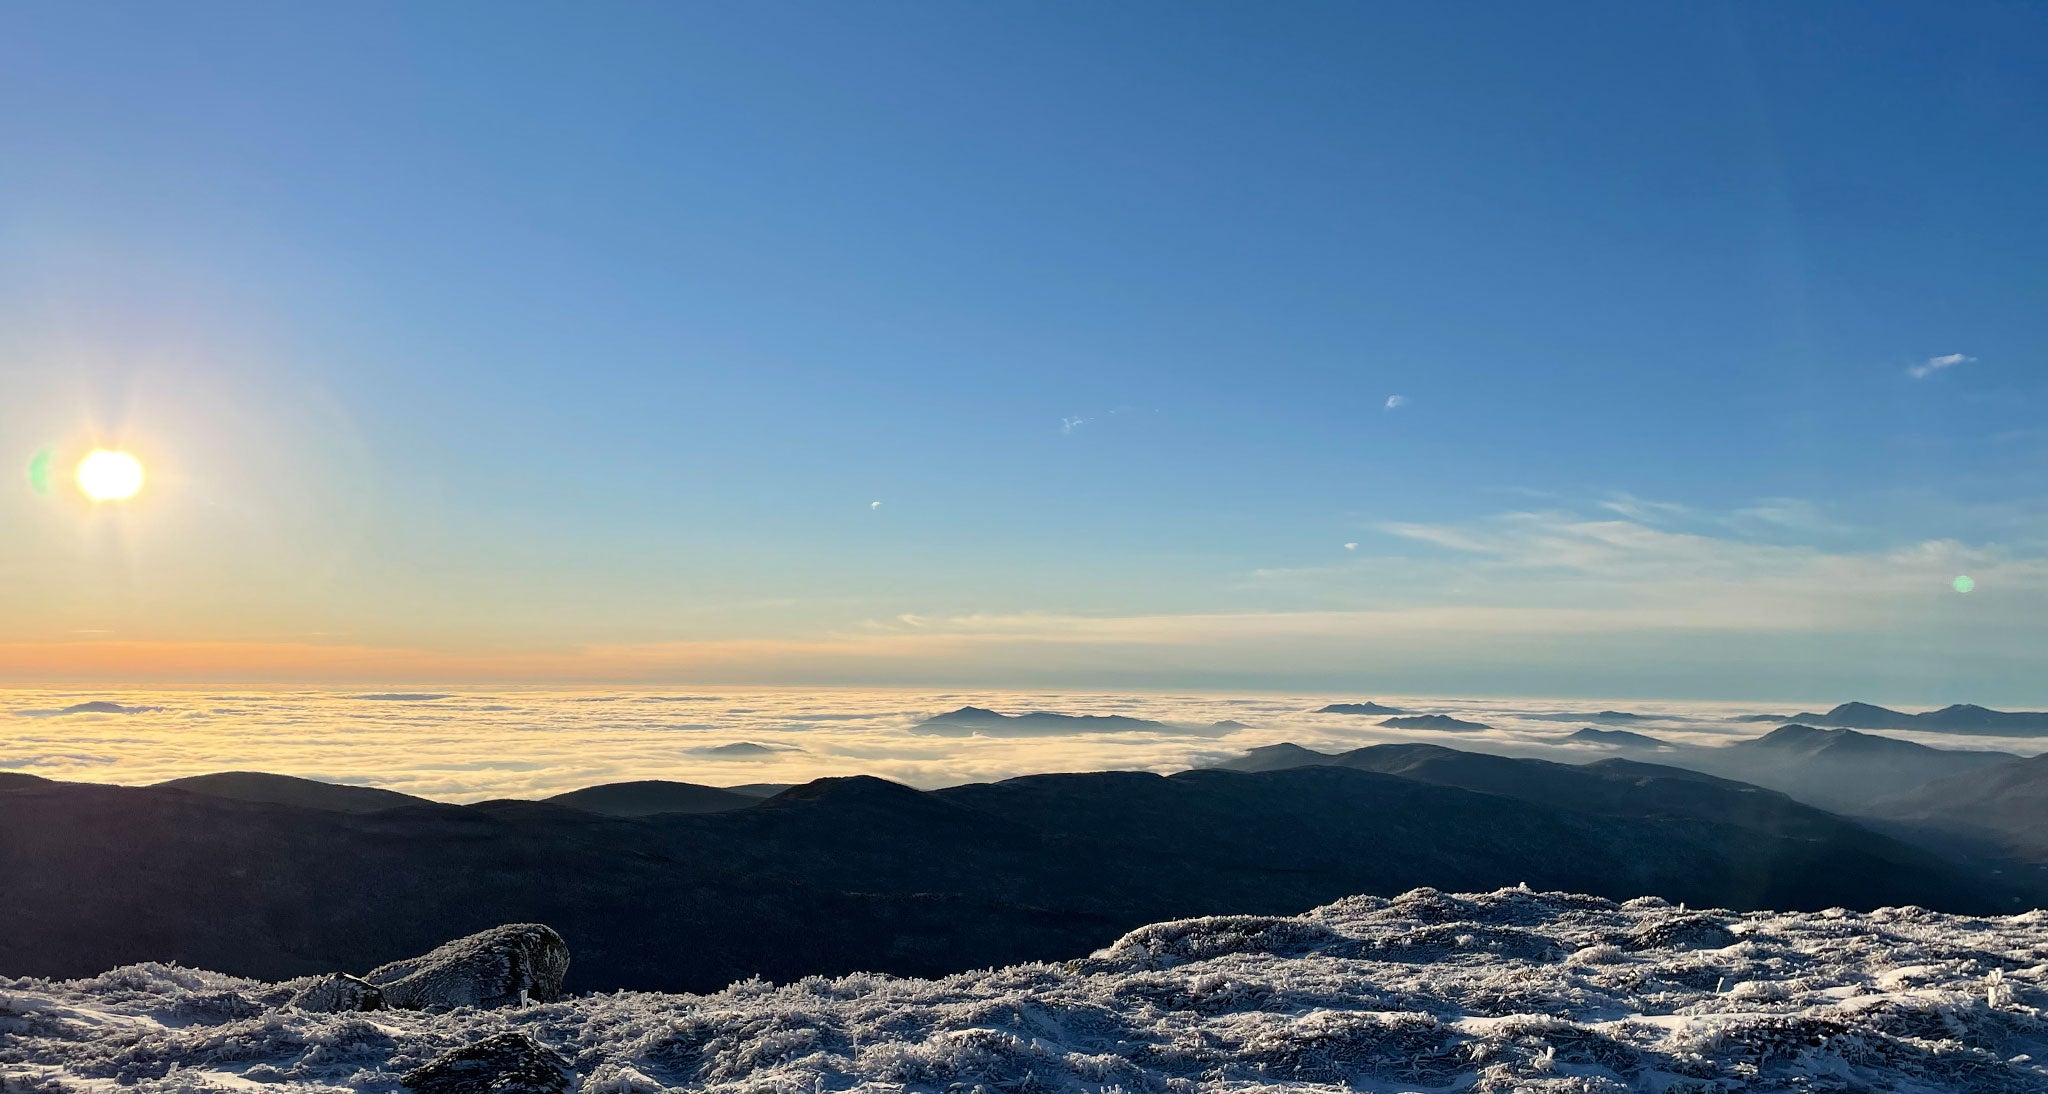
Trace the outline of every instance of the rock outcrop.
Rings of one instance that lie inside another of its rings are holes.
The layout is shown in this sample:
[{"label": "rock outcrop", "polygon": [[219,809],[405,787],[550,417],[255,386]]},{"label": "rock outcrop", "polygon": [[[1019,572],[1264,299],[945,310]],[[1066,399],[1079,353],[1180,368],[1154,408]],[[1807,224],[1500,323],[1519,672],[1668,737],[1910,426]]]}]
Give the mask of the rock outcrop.
[{"label": "rock outcrop", "polygon": [[302,1010],[321,1013],[333,1013],[380,1010],[384,1005],[384,995],[379,987],[361,978],[342,973],[335,973],[313,979],[291,996],[286,1005]]},{"label": "rock outcrop", "polygon": [[403,1084],[419,1094],[566,1094],[574,1078],[570,1061],[524,1034],[515,1032],[501,1032],[447,1053],[403,1075]]},{"label": "rock outcrop", "polygon": [[403,1009],[470,1006],[487,1008],[558,1000],[569,962],[568,948],[558,933],[543,924],[509,924],[451,941],[425,955],[384,965],[373,970],[363,979],[381,989],[386,1006]]}]

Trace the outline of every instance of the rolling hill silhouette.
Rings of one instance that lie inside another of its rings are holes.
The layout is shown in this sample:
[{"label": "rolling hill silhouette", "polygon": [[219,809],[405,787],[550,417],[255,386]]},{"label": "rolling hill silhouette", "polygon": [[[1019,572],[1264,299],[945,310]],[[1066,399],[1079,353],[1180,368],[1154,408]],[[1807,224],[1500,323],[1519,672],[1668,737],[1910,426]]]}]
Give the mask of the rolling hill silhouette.
[{"label": "rolling hill silhouette", "polygon": [[31,781],[0,784],[0,877],[8,878],[9,930],[0,933],[0,969],[71,977],[138,960],[161,960],[271,978],[378,964],[502,922],[548,922],[576,951],[569,987],[707,990],[753,974],[781,980],[865,969],[915,975],[1085,954],[1135,926],[1176,915],[1299,911],[1356,892],[1396,893],[1422,885],[1477,891],[1518,883],[1625,898],[1645,894],[1729,908],[1918,905],[1969,912],[2005,910],[2016,897],[2004,883],[1768,791],[1669,768],[1617,761],[1579,767],[1403,745],[1349,753],[1351,766],[1302,766],[1273,771],[1044,775],[923,792],[875,778],[820,779],[730,812],[613,817],[543,801],[417,806],[357,813],[180,791]]},{"label": "rolling hill silhouette", "polygon": [[588,787],[543,799],[547,803],[616,817],[636,817],[670,813],[712,813],[744,808],[757,804],[767,796],[685,782],[661,780],[641,780]]},{"label": "rolling hill silhouette", "polygon": [[427,799],[375,787],[338,784],[261,772],[231,771],[186,777],[159,783],[157,787],[253,802],[300,806],[305,808],[356,813],[364,813],[409,806],[431,806],[439,804]]}]

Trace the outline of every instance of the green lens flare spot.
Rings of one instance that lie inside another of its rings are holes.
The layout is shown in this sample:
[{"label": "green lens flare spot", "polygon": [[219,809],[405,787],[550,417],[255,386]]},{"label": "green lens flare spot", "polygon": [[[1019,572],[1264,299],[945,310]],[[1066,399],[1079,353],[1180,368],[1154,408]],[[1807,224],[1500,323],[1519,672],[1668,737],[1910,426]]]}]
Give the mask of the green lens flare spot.
[{"label": "green lens flare spot", "polygon": [[51,468],[54,456],[50,449],[45,448],[35,452],[28,465],[28,481],[31,487],[37,494],[48,495],[51,491]]},{"label": "green lens flare spot", "polygon": [[1967,575],[1958,575],[1952,582],[1952,586],[1957,593],[1968,594],[1974,590],[1976,584],[1973,578]]}]

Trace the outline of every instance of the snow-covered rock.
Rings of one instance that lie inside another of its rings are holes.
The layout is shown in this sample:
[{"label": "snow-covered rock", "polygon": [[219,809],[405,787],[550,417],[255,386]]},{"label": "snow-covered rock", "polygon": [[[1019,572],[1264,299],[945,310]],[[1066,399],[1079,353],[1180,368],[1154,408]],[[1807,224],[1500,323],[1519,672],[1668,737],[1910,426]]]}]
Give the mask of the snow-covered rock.
[{"label": "snow-covered rock", "polygon": [[384,1006],[384,995],[379,987],[361,978],[341,973],[336,973],[311,979],[292,993],[287,1005],[303,1010],[327,1013],[379,1010]]},{"label": "snow-covered rock", "polygon": [[384,1005],[405,1009],[469,1006],[494,1007],[557,1000],[569,961],[569,950],[557,932],[542,924],[508,924],[448,942],[427,954],[377,967],[362,979],[381,989]]},{"label": "snow-covered rock", "polygon": [[451,1051],[404,1075],[403,1084],[418,1094],[567,1094],[575,1075],[568,1060],[522,1033],[508,1031],[491,1035],[475,1043]]},{"label": "snow-covered rock", "polygon": [[0,980],[0,1087],[35,1091],[252,1089],[393,1094],[435,1065],[512,1033],[562,1057],[559,1069],[526,1049],[489,1058],[539,1060],[535,1089],[612,1093],[869,1090],[1190,1094],[1277,1085],[1303,1091],[1900,1091],[2048,1092],[2048,912],[1975,919],[1900,907],[1873,912],[1735,913],[1510,889],[1462,896],[1421,890],[1397,898],[1353,897],[1296,917],[1215,917],[1146,927],[1084,959],[915,980],[864,974],[775,985],[749,980],[711,995],[605,994],[519,1008],[324,1014],[284,1007],[249,1014],[246,1001],[271,999],[275,986],[164,965],[136,965],[81,981]]}]

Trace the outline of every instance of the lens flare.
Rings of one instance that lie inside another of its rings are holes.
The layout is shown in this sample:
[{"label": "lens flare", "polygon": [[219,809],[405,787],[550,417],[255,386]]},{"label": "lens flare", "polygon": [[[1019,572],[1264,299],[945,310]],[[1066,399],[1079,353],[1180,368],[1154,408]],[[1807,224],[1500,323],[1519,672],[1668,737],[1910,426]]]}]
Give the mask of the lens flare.
[{"label": "lens flare", "polygon": [[48,447],[37,451],[32,457],[28,466],[28,479],[31,489],[39,495],[48,495],[51,491],[51,469],[54,455]]},{"label": "lens flare", "polygon": [[1974,579],[1967,575],[1958,575],[1952,582],[1952,586],[1957,593],[1967,594],[1975,589]]},{"label": "lens flare", "polygon": [[132,497],[142,488],[145,473],[139,461],[128,453],[113,450],[99,449],[87,455],[77,468],[76,479],[81,490],[94,501],[116,501]]}]

